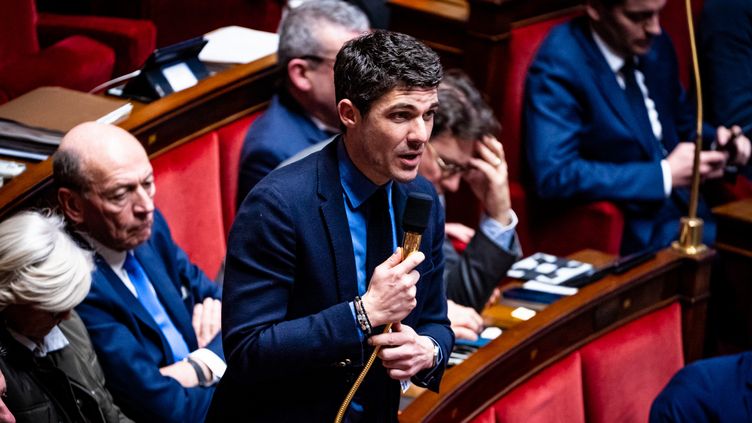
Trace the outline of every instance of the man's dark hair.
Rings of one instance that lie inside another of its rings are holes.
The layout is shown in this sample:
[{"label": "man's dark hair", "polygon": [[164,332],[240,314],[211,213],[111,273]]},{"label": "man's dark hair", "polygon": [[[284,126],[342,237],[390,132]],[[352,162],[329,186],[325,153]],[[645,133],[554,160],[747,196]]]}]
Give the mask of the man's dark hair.
[{"label": "man's dark hair", "polygon": [[379,30],[348,41],[338,53],[334,68],[335,90],[337,102],[343,99],[349,99],[357,107],[361,114],[366,115],[375,101],[394,88],[433,88],[438,86],[442,77],[442,68],[437,54],[432,50],[411,36],[393,32]]},{"label": "man's dark hair", "polygon": [[54,181],[57,187],[64,187],[76,192],[84,192],[89,186],[87,178],[84,176],[83,168],[80,157],[74,152],[66,150],[57,150],[53,156],[53,175]]},{"label": "man's dark hair", "polygon": [[479,140],[485,135],[491,135],[498,136],[501,128],[498,121],[480,93],[466,74],[460,70],[454,69],[446,72],[438,90],[439,106],[434,117],[434,123],[432,137],[436,137],[448,132],[458,139],[470,141]]}]

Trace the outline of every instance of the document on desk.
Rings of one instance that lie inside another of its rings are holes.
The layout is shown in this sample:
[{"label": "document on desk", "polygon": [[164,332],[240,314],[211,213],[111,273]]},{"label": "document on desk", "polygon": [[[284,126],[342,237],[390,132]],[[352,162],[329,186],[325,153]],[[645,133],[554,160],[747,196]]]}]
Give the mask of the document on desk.
[{"label": "document on desk", "polygon": [[538,252],[513,264],[509,271],[507,272],[507,276],[512,278],[540,282],[553,285],[558,285],[572,278],[588,273],[593,272],[593,267],[591,264],[543,253]]},{"label": "document on desk", "polygon": [[277,52],[279,36],[275,33],[265,32],[239,26],[228,26],[213,31],[204,35],[208,42],[199,55],[199,59],[203,62],[244,64]]}]

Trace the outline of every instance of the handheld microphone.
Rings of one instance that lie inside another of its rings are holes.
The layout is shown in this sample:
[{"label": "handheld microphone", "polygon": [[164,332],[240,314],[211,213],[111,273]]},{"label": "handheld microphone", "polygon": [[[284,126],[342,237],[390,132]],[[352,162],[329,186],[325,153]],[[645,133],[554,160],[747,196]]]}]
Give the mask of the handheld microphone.
[{"label": "handheld microphone", "polygon": [[[422,235],[428,225],[433,199],[430,195],[414,192],[408,194],[408,198],[403,212],[402,221],[402,226],[404,233],[402,248],[402,261],[411,254],[419,250]],[[335,418],[335,423],[341,423],[352,399],[372,366],[382,346],[377,346],[372,353],[341,405]],[[383,332],[387,333],[391,331],[392,323],[388,323]]]},{"label": "handheld microphone", "polygon": [[402,224],[404,234],[402,246],[402,260],[419,249],[422,235],[426,228],[430,217],[430,212],[433,201],[432,197],[426,194],[413,192],[408,195],[406,206],[403,213]]}]

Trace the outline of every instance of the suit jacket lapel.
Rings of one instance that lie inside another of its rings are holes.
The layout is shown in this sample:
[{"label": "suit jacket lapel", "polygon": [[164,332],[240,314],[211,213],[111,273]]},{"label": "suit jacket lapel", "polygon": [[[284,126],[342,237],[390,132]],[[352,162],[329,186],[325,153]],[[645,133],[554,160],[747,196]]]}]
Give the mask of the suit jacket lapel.
[{"label": "suit jacket lapel", "polygon": [[619,116],[625,126],[634,132],[642,147],[650,158],[656,153],[655,137],[650,134],[644,134],[636,124],[637,119],[632,112],[624,91],[619,84],[614,73],[593,39],[587,21],[583,19],[575,27],[574,35],[587,57],[590,69],[593,69],[595,81],[603,96],[611,106],[615,114]]},{"label": "suit jacket lapel", "polygon": [[340,302],[350,300],[357,295],[357,281],[352,241],[346,213],[344,208],[343,193],[339,172],[337,157],[337,145],[343,140],[339,137],[326,146],[318,157],[317,164],[317,187],[319,196],[321,200],[320,209],[332,246],[333,252],[332,256],[335,262],[336,285]]},{"label": "suit jacket lapel", "polygon": [[126,286],[123,282],[114,272],[108,263],[97,253],[95,259],[97,270],[104,278],[103,283],[107,283],[114,292],[116,298],[123,303],[124,307],[132,313],[140,320],[153,330],[162,341],[162,349],[171,355],[171,349],[166,340],[162,335],[159,327],[150,314],[136,297]]},{"label": "suit jacket lapel", "polygon": [[187,310],[182,300],[182,293],[178,290],[172,282],[160,258],[154,251],[148,242],[138,247],[134,250],[134,254],[139,261],[150,280],[160,302],[171,318],[174,325],[183,336],[190,350],[194,350],[199,346],[192,326],[192,317]]}]

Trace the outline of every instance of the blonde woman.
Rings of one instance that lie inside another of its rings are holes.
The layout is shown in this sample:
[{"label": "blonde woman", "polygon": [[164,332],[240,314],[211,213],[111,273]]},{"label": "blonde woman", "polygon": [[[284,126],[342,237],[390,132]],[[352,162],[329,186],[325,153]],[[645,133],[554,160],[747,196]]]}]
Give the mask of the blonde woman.
[{"label": "blonde woman", "polygon": [[83,250],[65,233],[63,219],[27,210],[0,223],[0,317],[3,323],[0,327],[0,342],[6,353],[0,359],[0,370],[5,376],[7,387],[4,401],[18,422],[118,422],[129,421],[112,402],[112,397],[104,386],[104,378],[84,325],[73,309],[87,294],[91,284],[92,258],[90,253]]}]

